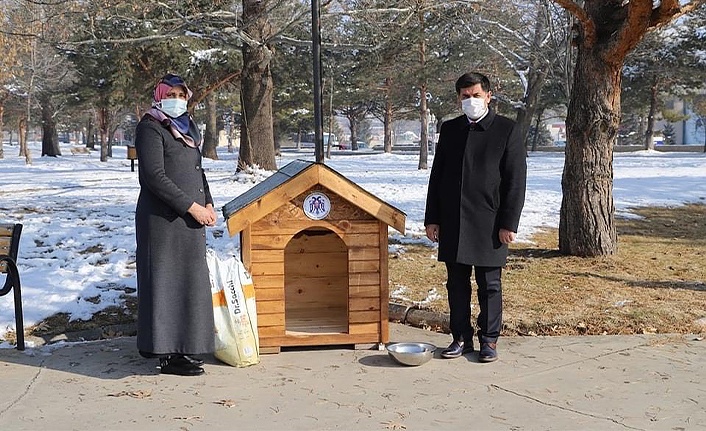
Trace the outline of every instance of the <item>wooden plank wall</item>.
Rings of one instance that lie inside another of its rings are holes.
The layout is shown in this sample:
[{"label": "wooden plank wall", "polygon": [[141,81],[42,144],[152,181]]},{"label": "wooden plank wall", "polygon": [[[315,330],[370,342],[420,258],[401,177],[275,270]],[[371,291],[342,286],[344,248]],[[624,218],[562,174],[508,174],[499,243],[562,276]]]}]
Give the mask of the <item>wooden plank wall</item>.
[{"label": "wooden plank wall", "polygon": [[320,227],[299,232],[292,238],[285,250],[285,328],[288,334],[304,335],[313,333],[322,334],[339,334],[348,332],[348,256],[346,244],[332,231]]}]

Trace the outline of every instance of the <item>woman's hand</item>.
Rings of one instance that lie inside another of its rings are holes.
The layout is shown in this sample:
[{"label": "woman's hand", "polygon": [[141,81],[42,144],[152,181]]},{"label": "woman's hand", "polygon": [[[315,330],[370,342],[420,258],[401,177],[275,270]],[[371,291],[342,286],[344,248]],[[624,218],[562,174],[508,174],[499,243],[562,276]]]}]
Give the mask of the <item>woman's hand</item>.
[{"label": "woman's hand", "polygon": [[205,207],[194,202],[188,210],[188,213],[199,223],[206,226],[214,226],[216,222],[217,218],[215,211],[211,203]]},{"label": "woman's hand", "polygon": [[206,205],[206,209],[209,210],[212,216],[211,221],[212,222],[206,225],[210,226],[214,226],[217,220],[217,215],[214,208],[212,204],[210,204],[210,203]]}]

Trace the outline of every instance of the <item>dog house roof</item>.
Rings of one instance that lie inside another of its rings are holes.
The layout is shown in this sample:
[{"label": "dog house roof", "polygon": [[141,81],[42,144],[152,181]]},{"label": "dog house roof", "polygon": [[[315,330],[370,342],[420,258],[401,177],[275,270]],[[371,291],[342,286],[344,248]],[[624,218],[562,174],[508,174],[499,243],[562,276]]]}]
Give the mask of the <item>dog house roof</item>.
[{"label": "dog house roof", "polygon": [[246,227],[260,219],[290,200],[305,192],[315,185],[319,184],[336,193],[352,204],[357,206],[403,234],[406,216],[403,212],[376,197],[331,168],[323,164],[302,160],[295,160],[286,165],[267,178],[223,206],[222,212],[227,221],[228,229],[231,236],[241,231]]}]

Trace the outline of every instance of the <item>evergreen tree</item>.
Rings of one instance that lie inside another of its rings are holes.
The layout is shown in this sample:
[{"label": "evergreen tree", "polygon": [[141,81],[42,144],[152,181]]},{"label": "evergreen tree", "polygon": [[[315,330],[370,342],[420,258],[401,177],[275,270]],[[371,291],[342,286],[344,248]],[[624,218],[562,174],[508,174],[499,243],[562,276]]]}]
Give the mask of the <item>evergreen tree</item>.
[{"label": "evergreen tree", "polygon": [[691,16],[684,16],[653,32],[647,34],[638,46],[628,55],[623,71],[624,78],[622,90],[624,114],[638,117],[641,124],[644,116],[646,116],[642,133],[643,144],[646,149],[654,149],[653,135],[655,131],[655,123],[660,112],[664,118],[670,114],[665,112],[665,99],[685,94],[691,88],[698,88],[703,81],[706,64],[699,65],[698,59],[698,40],[702,38],[698,20],[698,12]]}]

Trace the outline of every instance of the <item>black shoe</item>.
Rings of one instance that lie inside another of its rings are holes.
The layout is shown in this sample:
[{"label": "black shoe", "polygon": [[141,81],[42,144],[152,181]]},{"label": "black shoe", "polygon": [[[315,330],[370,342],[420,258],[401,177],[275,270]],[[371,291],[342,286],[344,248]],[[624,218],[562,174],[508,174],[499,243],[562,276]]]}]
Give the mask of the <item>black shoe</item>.
[{"label": "black shoe", "polygon": [[167,356],[160,359],[160,370],[161,374],[170,374],[184,376],[197,376],[205,373],[205,371],[199,366],[195,365],[182,356]]},{"label": "black shoe", "polygon": [[196,366],[202,366],[204,363],[204,361],[198,358],[193,357],[186,355],[178,354],[171,355],[171,362],[181,363],[185,363],[190,364]]},{"label": "black shoe", "polygon": [[479,362],[487,363],[497,361],[498,357],[496,349],[496,343],[481,343],[481,348],[479,354]]},{"label": "black shoe", "polygon": [[171,355],[157,354],[149,352],[142,351],[138,351],[141,356],[145,358],[162,358],[166,356],[170,356],[174,359],[181,357],[189,362],[194,365],[201,366],[205,363],[202,359],[192,356],[176,354],[175,355]]},{"label": "black shoe", "polygon": [[466,343],[466,342],[454,340],[446,349],[442,350],[441,355],[442,358],[450,359],[459,357],[466,353],[472,352],[474,351],[473,342],[471,341]]},{"label": "black shoe", "polygon": [[194,365],[199,366],[205,365],[204,364],[204,360],[201,359],[196,357],[187,355],[183,355],[182,357],[186,360]]}]

